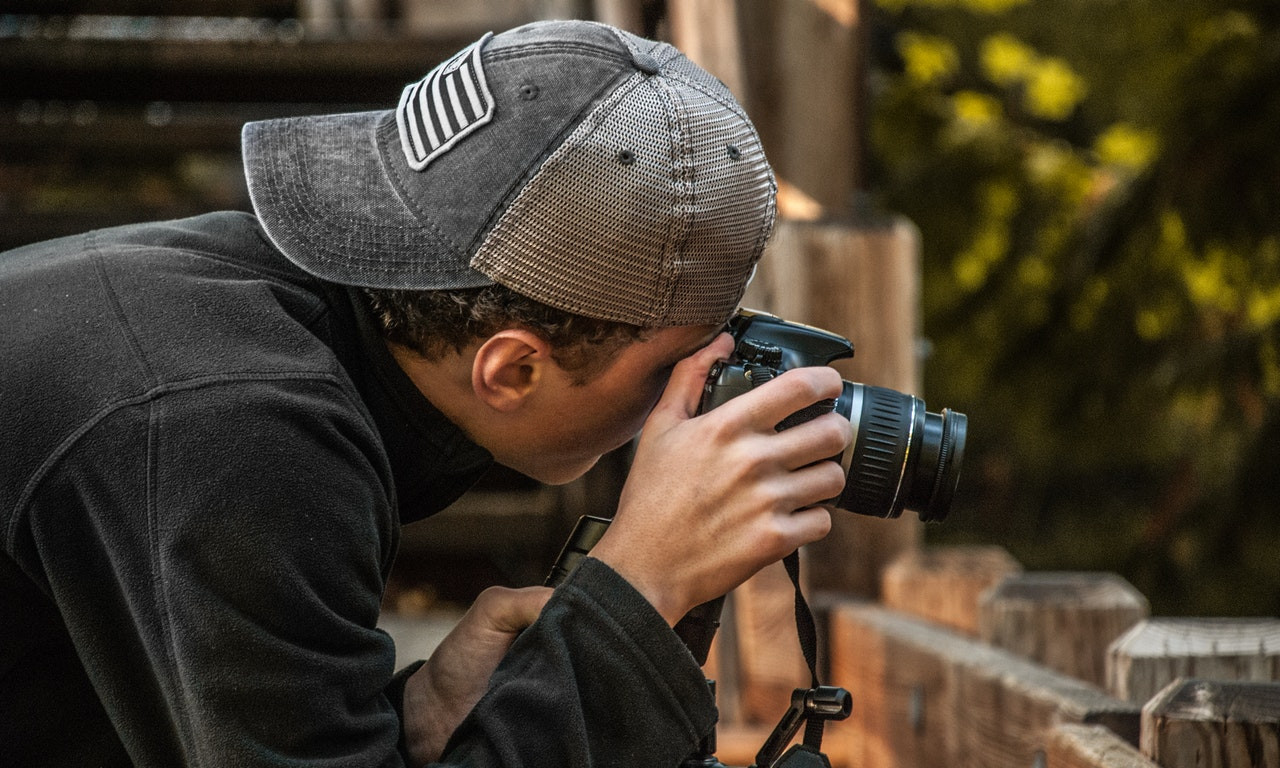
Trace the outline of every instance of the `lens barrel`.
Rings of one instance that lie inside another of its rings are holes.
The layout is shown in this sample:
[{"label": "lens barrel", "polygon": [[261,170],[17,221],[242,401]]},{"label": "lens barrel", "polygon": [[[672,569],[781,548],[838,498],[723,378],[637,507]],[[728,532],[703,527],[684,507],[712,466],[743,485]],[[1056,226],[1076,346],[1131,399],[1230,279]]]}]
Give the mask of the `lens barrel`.
[{"label": "lens barrel", "polygon": [[835,506],[869,516],[897,518],[904,509],[915,511],[924,522],[941,521],[947,517],[958,482],[966,436],[967,420],[964,414],[945,409],[940,414],[927,412],[924,400],[894,390],[845,381],[843,392],[834,409],[851,422],[855,430],[855,438],[844,459],[847,476],[846,487]]}]

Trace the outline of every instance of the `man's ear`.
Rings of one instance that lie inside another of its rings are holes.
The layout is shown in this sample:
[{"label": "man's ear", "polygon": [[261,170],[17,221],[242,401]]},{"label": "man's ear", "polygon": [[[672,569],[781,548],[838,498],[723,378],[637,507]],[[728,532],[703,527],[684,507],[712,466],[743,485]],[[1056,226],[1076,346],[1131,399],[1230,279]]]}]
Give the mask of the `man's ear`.
[{"label": "man's ear", "polygon": [[536,389],[545,375],[548,365],[554,365],[550,344],[532,332],[516,328],[499,331],[485,341],[476,351],[472,365],[472,387],[476,396],[492,408],[505,412],[518,409]]}]

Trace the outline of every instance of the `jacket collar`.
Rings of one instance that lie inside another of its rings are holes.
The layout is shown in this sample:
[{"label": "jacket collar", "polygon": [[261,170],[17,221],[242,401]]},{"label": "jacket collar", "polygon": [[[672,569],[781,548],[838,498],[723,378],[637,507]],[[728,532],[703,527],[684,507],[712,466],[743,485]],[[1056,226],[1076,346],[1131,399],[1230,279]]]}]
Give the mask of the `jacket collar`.
[{"label": "jacket collar", "polygon": [[494,464],[492,454],[472,441],[425,398],[395,360],[379,332],[366,300],[356,288],[340,288],[335,307],[353,321],[356,339],[355,348],[343,361],[369,409],[385,445],[395,481],[401,522],[406,523],[421,519],[440,511],[452,503],[475,484]]}]

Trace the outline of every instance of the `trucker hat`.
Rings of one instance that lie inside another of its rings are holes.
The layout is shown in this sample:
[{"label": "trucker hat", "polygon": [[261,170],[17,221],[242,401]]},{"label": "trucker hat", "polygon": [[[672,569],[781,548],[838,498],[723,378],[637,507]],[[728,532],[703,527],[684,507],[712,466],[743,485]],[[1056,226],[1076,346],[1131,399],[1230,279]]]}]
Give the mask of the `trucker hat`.
[{"label": "trucker hat", "polygon": [[487,34],[405,88],[395,110],[249,122],[242,131],[243,155],[252,204],[269,238],[292,262],[317,277],[344,285],[419,290],[470,288],[498,283],[540,302],[580,315],[653,327],[723,322],[736,309],[773,226],[776,186],[756,131],[728,89],[670,45],[644,39],[594,21],[536,22],[498,35]]}]

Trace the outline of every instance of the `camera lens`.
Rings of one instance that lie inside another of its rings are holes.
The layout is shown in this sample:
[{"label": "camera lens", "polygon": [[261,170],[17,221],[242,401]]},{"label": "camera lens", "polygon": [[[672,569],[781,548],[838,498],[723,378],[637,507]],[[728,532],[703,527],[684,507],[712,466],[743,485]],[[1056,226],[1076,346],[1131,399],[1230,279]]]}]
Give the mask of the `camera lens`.
[{"label": "camera lens", "polygon": [[847,382],[834,410],[849,419],[855,430],[855,440],[842,458],[847,474],[846,486],[836,505],[843,509],[875,517],[897,518],[904,509],[915,511],[923,521],[942,521],[948,514],[958,481],[965,443],[967,419],[964,414],[945,409],[940,414],[927,412],[924,400],[894,390]]}]

